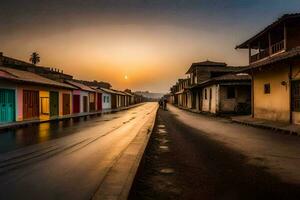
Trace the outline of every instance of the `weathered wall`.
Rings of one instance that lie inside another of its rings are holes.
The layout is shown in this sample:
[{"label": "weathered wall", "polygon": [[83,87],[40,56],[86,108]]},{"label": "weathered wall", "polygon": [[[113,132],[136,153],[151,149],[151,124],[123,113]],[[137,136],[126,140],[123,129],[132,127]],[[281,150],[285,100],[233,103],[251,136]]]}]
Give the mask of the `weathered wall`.
[{"label": "weathered wall", "polygon": [[[289,91],[289,86],[284,86],[281,84],[283,80],[288,83],[289,79],[288,78],[289,69],[288,66],[273,65],[273,66],[263,70],[254,73],[254,86],[253,84],[254,90],[254,118],[260,118],[270,120],[288,122],[289,120],[290,109],[289,96],[290,96]],[[264,94],[264,84],[270,83],[270,94]]]},{"label": "weathered wall", "polygon": [[237,97],[228,99],[227,96],[227,94],[228,86],[220,86],[219,97],[220,95],[220,104],[219,108],[220,108],[219,112],[234,112],[236,107],[238,104],[239,103],[246,103],[251,101],[251,86],[237,86],[239,85],[235,86],[235,92],[236,96]]},{"label": "weathered wall", "polygon": [[80,113],[83,113],[84,111],[84,96],[88,97],[87,98],[87,112],[89,112],[89,92],[84,91],[80,91]]},{"label": "weathered wall", "polygon": [[187,96],[187,100],[186,104],[187,108],[191,109],[192,107],[192,93],[191,92],[187,92],[186,94]]},{"label": "weathered wall", "polygon": [[[215,113],[217,112],[218,104],[218,86],[216,85],[211,85],[213,86],[208,86],[204,88],[203,88],[202,92],[203,100],[202,107],[202,111],[207,112]],[[205,88],[207,91],[207,99],[205,99]],[[210,88],[212,92],[211,99],[210,98]],[[209,105],[211,101],[211,106],[209,106]]]}]

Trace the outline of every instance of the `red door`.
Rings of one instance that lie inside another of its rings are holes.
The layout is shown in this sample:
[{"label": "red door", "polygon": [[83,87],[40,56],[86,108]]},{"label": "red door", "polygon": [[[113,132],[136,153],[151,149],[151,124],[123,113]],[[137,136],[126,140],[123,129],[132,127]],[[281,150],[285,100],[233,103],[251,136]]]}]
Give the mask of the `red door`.
[{"label": "red door", "polygon": [[63,94],[63,115],[67,115],[70,114],[70,94]]},{"label": "red door", "polygon": [[80,111],[80,95],[73,95],[73,113],[79,113]]},{"label": "red door", "polygon": [[97,110],[102,110],[102,93],[97,93]]},{"label": "red door", "polygon": [[29,119],[38,118],[39,116],[39,92],[37,91],[24,90],[23,93],[23,118],[25,119]]}]

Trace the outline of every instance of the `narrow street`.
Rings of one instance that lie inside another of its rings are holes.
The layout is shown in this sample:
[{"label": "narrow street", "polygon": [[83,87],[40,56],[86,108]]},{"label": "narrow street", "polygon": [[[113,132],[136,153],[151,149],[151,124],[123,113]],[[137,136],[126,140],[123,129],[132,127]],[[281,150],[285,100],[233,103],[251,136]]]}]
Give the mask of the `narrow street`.
[{"label": "narrow street", "polygon": [[0,139],[1,143],[0,148],[0,199],[91,199],[110,168],[143,127],[149,119],[150,114],[156,111],[157,103],[147,103],[140,106],[113,114],[109,114],[97,117],[85,118],[74,120],[67,120],[63,122],[54,122],[41,124],[4,132],[0,133]]},{"label": "narrow street", "polygon": [[275,133],[269,130],[255,128],[233,123],[226,119],[196,114],[181,110],[173,106],[169,105],[168,111],[159,110],[155,127],[141,165],[133,185],[129,199],[137,200],[144,199],[239,199],[299,199],[300,193],[300,176],[299,172],[300,160],[300,137]]}]

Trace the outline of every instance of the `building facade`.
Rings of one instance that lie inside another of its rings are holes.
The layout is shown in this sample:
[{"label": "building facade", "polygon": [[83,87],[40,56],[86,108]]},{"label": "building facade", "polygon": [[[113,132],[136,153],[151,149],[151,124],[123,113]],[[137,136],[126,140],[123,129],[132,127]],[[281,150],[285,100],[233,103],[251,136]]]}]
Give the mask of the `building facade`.
[{"label": "building facade", "polygon": [[249,55],[249,67],[247,70],[252,76],[252,116],[256,118],[291,123],[300,124],[300,100],[299,96],[300,92],[300,74],[299,76],[300,67],[300,14],[289,14],[283,16],[249,39],[236,47],[239,49],[248,49]]},{"label": "building facade", "polygon": [[[63,103],[59,100],[61,95],[65,93],[71,93],[74,87],[45,78],[33,73],[15,69],[0,67],[0,103],[3,105],[0,114],[1,118],[0,123],[6,123],[16,121],[32,120],[36,119],[43,120],[47,120],[54,117],[58,117],[64,114],[63,112],[59,112],[63,109]],[[71,103],[68,105],[71,106]]]},{"label": "building facade", "polygon": [[[216,114],[221,113],[241,113],[239,108],[244,104],[246,104],[246,99],[243,99],[242,95],[251,96],[251,84],[249,75],[246,74],[237,76],[236,73],[246,67],[233,66],[229,66],[225,63],[212,61],[207,60],[207,61],[198,62],[191,65],[186,73],[188,77],[185,79],[178,79],[178,82],[170,88],[170,93],[168,96],[169,102],[183,108],[201,112],[208,112]],[[244,107],[249,107],[251,98],[247,98],[247,104],[248,106],[244,105]],[[227,93],[230,93],[234,95],[227,97]],[[246,80],[239,80],[241,79],[248,79]],[[244,90],[244,94],[241,90]]]}]

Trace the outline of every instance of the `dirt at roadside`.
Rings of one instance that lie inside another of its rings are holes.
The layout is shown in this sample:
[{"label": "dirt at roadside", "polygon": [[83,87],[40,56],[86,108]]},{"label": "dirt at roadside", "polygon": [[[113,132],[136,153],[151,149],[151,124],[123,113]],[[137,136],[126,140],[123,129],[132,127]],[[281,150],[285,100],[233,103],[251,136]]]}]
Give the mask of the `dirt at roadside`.
[{"label": "dirt at roadside", "polygon": [[135,179],[129,198],[131,200],[156,199],[154,200],[182,199],[186,200],[193,199],[260,199],[299,199],[300,193],[300,186],[282,182],[279,178],[270,174],[264,169],[260,167],[251,165],[247,163],[247,158],[237,152],[227,148],[222,144],[208,138],[203,134],[183,124],[167,111],[159,110],[156,123],[152,135]]}]

